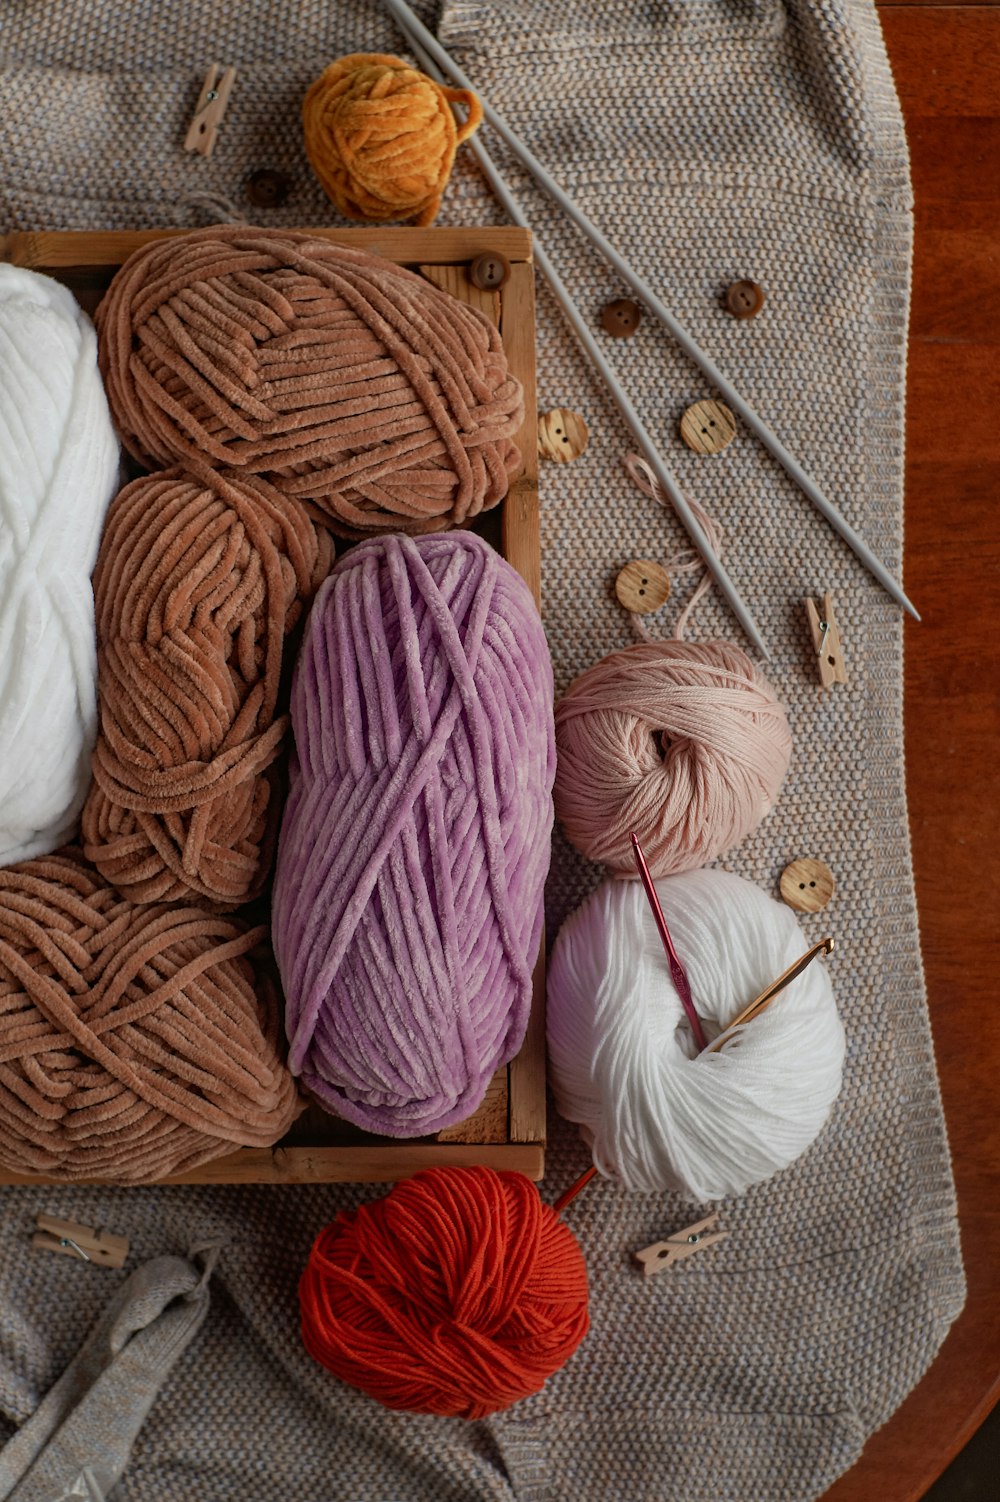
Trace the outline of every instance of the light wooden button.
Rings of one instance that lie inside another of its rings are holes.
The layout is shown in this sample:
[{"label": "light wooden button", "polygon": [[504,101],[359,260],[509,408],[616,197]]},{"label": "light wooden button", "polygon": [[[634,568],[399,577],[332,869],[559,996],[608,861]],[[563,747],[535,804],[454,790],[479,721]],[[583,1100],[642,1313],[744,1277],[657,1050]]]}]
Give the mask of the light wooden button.
[{"label": "light wooden button", "polygon": [[833,895],[835,883],[831,870],[822,860],[803,858],[793,862],[786,867],[780,879],[780,893],[786,904],[798,911],[806,913],[817,912],[826,907]]},{"label": "light wooden button", "polygon": [[640,560],[628,563],[617,575],[615,586],[617,598],[626,610],[645,615],[656,610],[669,598],[671,588],[669,575],[659,563],[646,560]]},{"label": "light wooden button", "polygon": [[584,419],[574,412],[563,409],[554,409],[538,417],[538,451],[541,456],[558,463],[570,462],[580,456],[586,448],[589,440],[588,429]]},{"label": "light wooden button", "polygon": [[732,441],[736,432],[736,423],[732,412],[721,402],[705,400],[694,404],[683,414],[680,423],[680,433],[685,443],[696,452],[707,454],[718,454]]}]

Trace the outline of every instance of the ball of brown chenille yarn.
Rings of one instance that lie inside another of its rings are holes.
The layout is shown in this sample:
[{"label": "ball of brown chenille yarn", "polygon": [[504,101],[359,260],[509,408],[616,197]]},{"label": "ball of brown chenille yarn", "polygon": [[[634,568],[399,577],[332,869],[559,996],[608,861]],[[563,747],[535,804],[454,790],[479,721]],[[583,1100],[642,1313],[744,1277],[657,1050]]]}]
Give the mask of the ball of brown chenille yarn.
[{"label": "ball of brown chenille yarn", "polygon": [[0,1162],[7,1170],[67,1179],[98,1178],[124,1183],[155,1180],[227,1154],[239,1146],[268,1146],[282,1137],[301,1108],[293,1082],[278,1051],[279,1009],[267,982],[246,958],[267,932],[191,908],[161,905],[135,906],[118,895],[75,849],[0,869]]},{"label": "ball of brown chenille yarn", "polygon": [[100,360],[112,413],[124,444],[147,468],[207,462],[265,476],[284,493],[305,501],[346,537],[382,531],[427,532],[466,522],[502,499],[521,460],[513,438],[523,420],[523,390],[509,370],[498,332],[485,317],[413,273],[373,255],[301,233],[213,227],[181,238],[157,241],[136,252],[117,273],[97,312]]},{"label": "ball of brown chenille yarn", "polygon": [[[451,171],[457,146],[475,131],[482,119],[482,106],[471,91],[444,87],[398,57],[381,54],[351,54],[332,63],[311,85],[302,104],[306,153],[326,193],[344,217],[367,222],[414,220],[421,226],[434,222]],[[450,102],[464,103],[468,111],[466,121],[458,127]]]},{"label": "ball of brown chenille yarn", "polygon": [[276,763],[287,736],[288,716],[276,713],[287,637],[332,562],[332,539],[311,521],[304,508],[257,478],[205,471],[199,479],[176,470],[138,479],[121,491],[109,510],[93,579],[98,637],[99,734],[92,760],[93,778],[82,816],[84,854],[121,893],[134,901],[189,900],[218,911],[233,909],[258,894],[270,873],[280,813]]}]

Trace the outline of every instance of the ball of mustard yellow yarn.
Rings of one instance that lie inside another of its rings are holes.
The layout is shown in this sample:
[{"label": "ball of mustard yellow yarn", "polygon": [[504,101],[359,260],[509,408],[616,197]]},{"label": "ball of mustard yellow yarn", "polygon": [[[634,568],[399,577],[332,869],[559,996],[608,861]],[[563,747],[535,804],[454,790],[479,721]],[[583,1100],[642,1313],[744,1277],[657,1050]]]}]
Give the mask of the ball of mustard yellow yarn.
[{"label": "ball of mustard yellow yarn", "polygon": [[[478,97],[468,91],[443,87],[398,57],[379,54],[351,54],[331,64],[309,89],[302,105],[306,152],[326,193],[344,216],[356,220],[380,222],[415,219],[418,226],[432,223],[451,172],[457,146],[475,130],[483,117]],[[449,101],[463,102],[469,111],[464,124],[458,126]]]}]

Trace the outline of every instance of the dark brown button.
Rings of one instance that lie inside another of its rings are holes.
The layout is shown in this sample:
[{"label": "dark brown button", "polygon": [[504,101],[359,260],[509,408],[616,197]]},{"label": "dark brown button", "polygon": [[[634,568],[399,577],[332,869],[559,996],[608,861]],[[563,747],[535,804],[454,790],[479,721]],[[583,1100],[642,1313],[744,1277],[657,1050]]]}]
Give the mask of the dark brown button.
[{"label": "dark brown button", "polygon": [[765,297],[762,288],[756,283],[750,280],[740,280],[730,285],[725,292],[726,307],[732,315],[739,319],[747,319],[755,317],[764,306]]},{"label": "dark brown button", "polygon": [[496,252],[489,252],[476,257],[469,266],[469,277],[473,285],[482,290],[494,290],[502,288],[509,279],[511,267],[508,261],[503,255]]},{"label": "dark brown button", "polygon": [[245,190],[247,198],[254,206],[264,208],[275,208],[285,204],[290,192],[289,180],[284,173],[268,169],[261,169],[252,173],[245,182]]},{"label": "dark brown button", "polygon": [[601,317],[602,328],[612,337],[629,338],[636,332],[642,315],[641,307],[633,301],[626,299],[617,299],[604,306]]}]

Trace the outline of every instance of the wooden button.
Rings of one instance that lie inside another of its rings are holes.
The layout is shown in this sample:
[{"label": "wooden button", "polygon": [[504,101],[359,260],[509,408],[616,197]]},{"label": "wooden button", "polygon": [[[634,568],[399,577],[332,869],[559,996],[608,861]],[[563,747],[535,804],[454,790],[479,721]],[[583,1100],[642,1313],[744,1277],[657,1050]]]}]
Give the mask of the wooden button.
[{"label": "wooden button", "polygon": [[783,900],[796,911],[807,913],[818,912],[827,906],[834,892],[834,879],[830,868],[822,861],[810,858],[804,858],[792,862],[784,870],[780,879],[780,889]]},{"label": "wooden button", "polygon": [[646,560],[629,562],[617,575],[615,586],[617,598],[626,610],[645,615],[656,610],[669,598],[671,586],[669,574],[659,563]]},{"label": "wooden button", "polygon": [[538,418],[538,451],[541,456],[558,463],[572,462],[587,448],[589,433],[585,421],[576,413],[563,409],[554,409]]},{"label": "wooden button", "polygon": [[694,451],[705,454],[718,454],[734,439],[736,431],[735,419],[731,411],[721,402],[705,400],[694,404],[683,414],[680,424],[680,433],[685,443]]},{"label": "wooden button", "polygon": [[285,203],[290,193],[290,182],[286,175],[280,172],[268,169],[261,169],[253,173],[245,180],[245,195],[254,206],[265,208],[279,207]]},{"label": "wooden button", "polygon": [[475,258],[470,264],[468,273],[471,283],[481,290],[496,290],[503,287],[509,279],[511,269],[508,260],[501,254],[495,251],[485,253]]},{"label": "wooden button", "polygon": [[641,307],[636,303],[627,299],[616,299],[605,306],[601,315],[602,328],[610,335],[617,338],[628,338],[633,336],[637,329],[642,315]]},{"label": "wooden button", "polygon": [[730,285],[725,292],[725,303],[729,312],[738,319],[749,319],[755,317],[764,306],[765,296],[761,286],[750,280],[740,280]]}]

